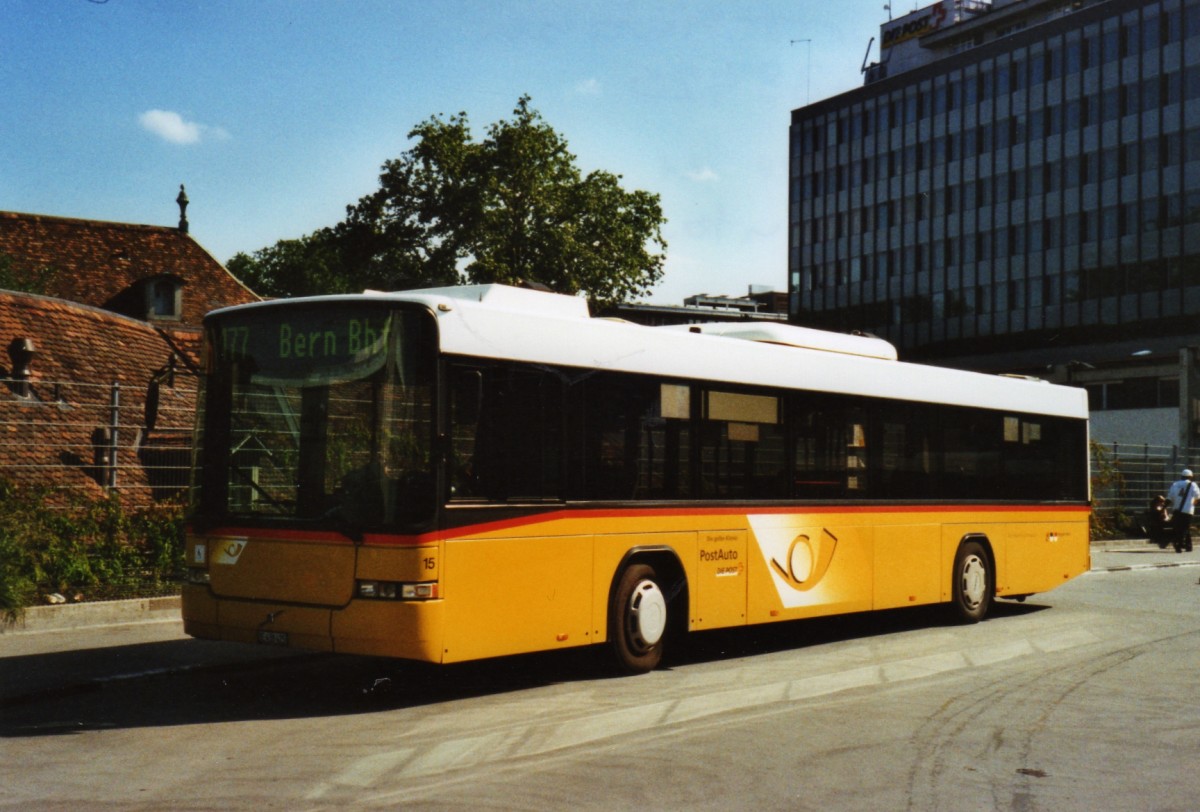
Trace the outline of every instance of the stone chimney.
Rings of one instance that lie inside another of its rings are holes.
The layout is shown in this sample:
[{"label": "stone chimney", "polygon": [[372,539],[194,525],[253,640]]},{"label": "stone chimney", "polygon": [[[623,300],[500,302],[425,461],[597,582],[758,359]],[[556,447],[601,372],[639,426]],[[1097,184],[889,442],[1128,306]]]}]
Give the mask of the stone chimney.
[{"label": "stone chimney", "polygon": [[8,347],[8,353],[12,363],[11,378],[15,384],[15,392],[18,396],[28,398],[31,393],[30,383],[32,376],[31,365],[37,353],[33,340],[27,337],[13,338]]}]

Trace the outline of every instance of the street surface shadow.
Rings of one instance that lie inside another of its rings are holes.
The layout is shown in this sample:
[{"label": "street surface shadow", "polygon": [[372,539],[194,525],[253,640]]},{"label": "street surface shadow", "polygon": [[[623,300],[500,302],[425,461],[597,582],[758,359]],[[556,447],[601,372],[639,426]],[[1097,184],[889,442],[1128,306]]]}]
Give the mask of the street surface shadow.
[{"label": "street surface shadow", "polygon": [[[899,609],[878,611],[711,631],[687,636],[685,649],[672,657],[668,665],[722,660],[900,633],[938,627],[960,627],[959,623],[951,618],[949,606],[933,605]],[[1047,605],[1031,602],[997,601],[992,604],[985,622],[1026,615],[1048,609]]]},{"label": "street surface shadow", "polygon": [[[79,651],[11,657],[0,660],[0,681],[6,686],[0,702],[0,739],[66,735],[104,729],[129,729],[256,720],[352,716],[526,690],[550,684],[617,677],[605,646],[500,658],[445,667],[356,656],[266,651],[260,647],[181,640]],[[946,607],[920,607],[696,633],[677,643],[662,667],[670,668],[811,647],[838,642],[948,625]],[[1025,615],[1048,607],[1030,603],[996,602],[989,616],[995,619]],[[39,685],[37,674],[50,675]]]}]

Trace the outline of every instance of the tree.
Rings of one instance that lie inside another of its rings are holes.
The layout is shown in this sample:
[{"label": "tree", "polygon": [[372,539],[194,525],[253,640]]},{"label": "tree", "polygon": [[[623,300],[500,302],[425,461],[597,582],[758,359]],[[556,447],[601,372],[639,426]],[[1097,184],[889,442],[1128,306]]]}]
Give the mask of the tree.
[{"label": "tree", "polygon": [[491,124],[482,143],[473,141],[465,112],[445,119],[435,115],[408,133],[416,142],[406,153],[383,164],[379,189],[349,206],[343,222],[296,240],[285,240],[249,255],[237,254],[228,268],[259,293],[278,296],[350,291],[365,288],[397,289],[453,283],[536,282],[563,293],[582,294],[601,304],[620,302],[644,294],[662,278],[666,244],[660,231],[664,222],[658,194],[621,189],[619,176],[599,170],[583,176],[565,142],[529,105],[529,96],[520,98],[512,119]]}]

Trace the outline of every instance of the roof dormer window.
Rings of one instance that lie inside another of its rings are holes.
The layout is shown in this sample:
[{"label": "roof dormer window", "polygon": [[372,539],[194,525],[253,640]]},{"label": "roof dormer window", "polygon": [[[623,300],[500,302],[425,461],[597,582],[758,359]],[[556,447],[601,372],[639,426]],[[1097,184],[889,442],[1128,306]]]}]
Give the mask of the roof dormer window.
[{"label": "roof dormer window", "polygon": [[182,294],[183,280],[173,275],[163,275],[149,280],[145,286],[146,294],[146,307],[148,320],[179,320],[182,316]]}]

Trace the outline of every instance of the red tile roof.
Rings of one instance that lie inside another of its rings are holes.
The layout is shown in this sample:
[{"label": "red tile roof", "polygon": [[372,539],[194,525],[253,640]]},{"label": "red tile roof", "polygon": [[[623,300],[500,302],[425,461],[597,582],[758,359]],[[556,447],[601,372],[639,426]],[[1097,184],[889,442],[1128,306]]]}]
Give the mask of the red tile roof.
[{"label": "red tile roof", "polygon": [[139,295],[138,286],[145,281],[168,273],[183,280],[182,325],[198,325],[206,312],[219,307],[259,300],[257,296],[237,280],[188,234],[172,227],[107,222],[0,211],[0,254],[11,256],[16,272],[35,273],[46,267],[53,270],[43,294],[107,309],[136,318],[145,318],[144,297]]},{"label": "red tile roof", "polygon": [[[104,432],[112,427],[111,397],[114,383],[119,384],[117,491],[129,505],[145,505],[177,491],[187,481],[183,471],[195,407],[196,379],[193,373],[201,334],[197,328],[180,328],[168,334],[151,325],[94,308],[48,297],[0,291],[0,377],[6,379],[0,387],[0,475],[24,483],[93,496],[103,494],[104,472],[97,464],[98,446],[102,449]],[[27,394],[13,376],[15,360],[9,349],[14,340],[31,338],[35,352]],[[146,397],[155,379],[160,379],[157,415],[153,431],[147,431]],[[177,374],[167,375],[173,364]]]}]

